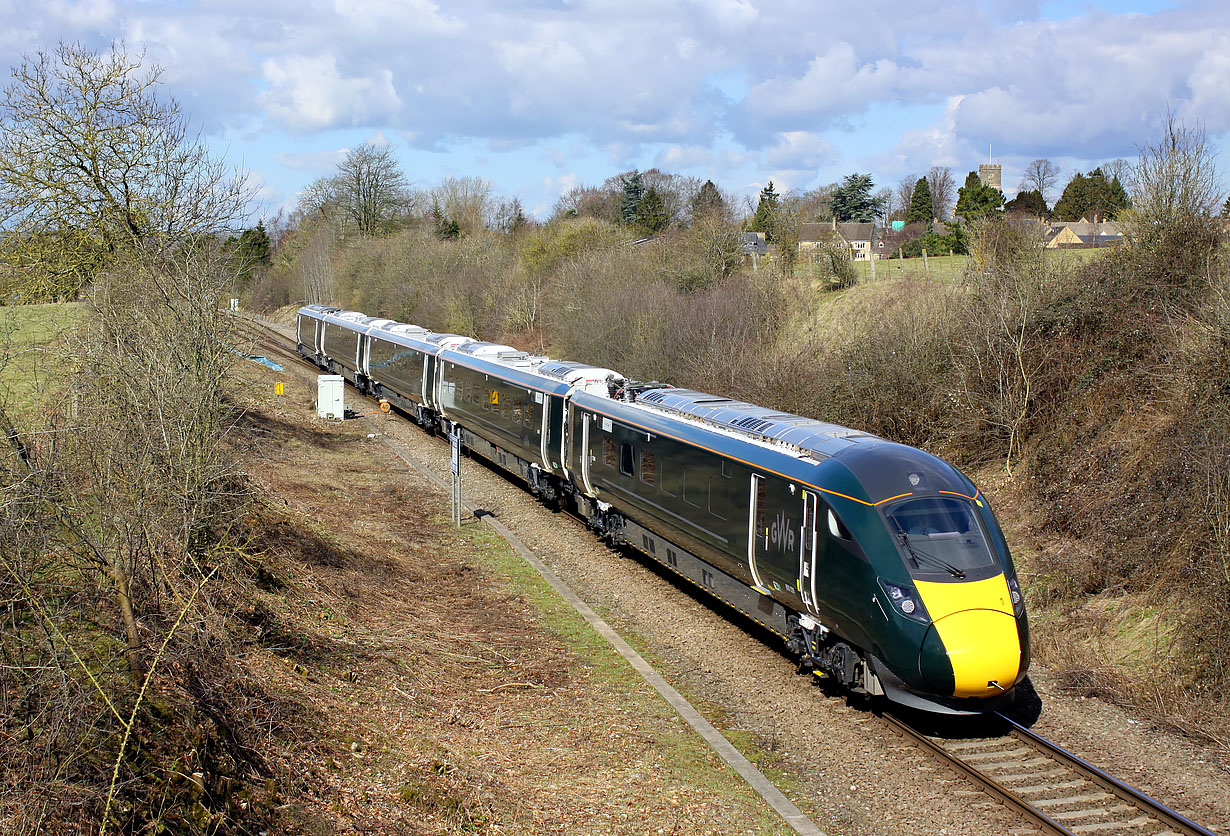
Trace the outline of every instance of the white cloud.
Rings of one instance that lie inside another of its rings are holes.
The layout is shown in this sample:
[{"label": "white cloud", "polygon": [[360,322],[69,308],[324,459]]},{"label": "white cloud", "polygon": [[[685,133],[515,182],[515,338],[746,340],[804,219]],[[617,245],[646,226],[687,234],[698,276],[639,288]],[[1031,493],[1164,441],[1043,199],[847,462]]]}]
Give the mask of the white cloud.
[{"label": "white cloud", "polygon": [[287,168],[312,172],[323,172],[336,167],[345,157],[349,149],[342,148],[337,150],[300,153],[283,152],[275,155],[276,161]]},{"label": "white cloud", "polygon": [[296,56],[280,59],[267,59],[262,64],[262,73],[270,88],[260,95],[260,101],[274,119],[295,130],[308,131],[341,126],[371,124],[394,117],[402,104],[392,83],[392,71],[381,68],[373,69],[365,76],[342,76],[333,54],[310,56]]},{"label": "white cloud", "polygon": [[769,167],[785,167],[796,170],[800,169],[815,170],[833,159],[835,153],[830,143],[823,137],[818,134],[806,131],[786,131],[781,134],[778,142],[767,150],[764,159]]},{"label": "white cloud", "polygon": [[851,43],[841,42],[827,52],[812,58],[801,76],[778,76],[766,79],[752,86],[744,105],[752,118],[776,126],[786,122],[797,124],[801,119],[810,124],[824,123],[841,114],[862,111],[870,103],[893,92],[903,71],[893,61],[884,57],[871,62],[860,62]]},{"label": "white cloud", "polygon": [[956,167],[967,164],[971,155],[969,144],[958,137],[956,126],[956,115],[965,97],[957,95],[949,99],[941,116],[931,124],[922,128],[905,131],[891,154],[899,165],[889,167],[902,171],[924,171],[933,166],[947,166]]},{"label": "white cloud", "polygon": [[[13,23],[0,33],[0,59],[14,65],[22,53],[76,37],[99,49],[120,38],[166,67],[166,87],[211,132],[229,131],[233,142],[289,130],[279,162],[307,176],[337,163],[292,143],[316,132],[353,132],[311,142],[312,149],[352,143],[374,132],[395,143],[408,142],[419,165],[472,165],[453,151],[480,146],[531,194],[544,171],[568,171],[591,183],[619,170],[651,164],[735,183],[764,178],[770,170],[793,181],[841,175],[837,165],[875,173],[878,181],[939,164],[966,171],[981,159],[989,142],[1006,158],[1095,160],[1130,155],[1136,143],[1151,138],[1167,108],[1188,121],[1202,121],[1217,140],[1230,130],[1230,4],[1195,0],[1155,14],[1113,14],[1083,5],[1059,22],[1039,18],[1040,0],[862,0],[858,15],[875,26],[842,25],[830,4],[804,0],[581,0],[448,0],[149,0],[137,4],[104,0],[0,0],[0,16]],[[531,147],[540,147],[540,169],[524,171]]]},{"label": "white cloud", "polygon": [[111,0],[53,0],[45,0],[43,7],[47,13],[76,28],[100,28],[112,23],[116,17],[116,4]]}]

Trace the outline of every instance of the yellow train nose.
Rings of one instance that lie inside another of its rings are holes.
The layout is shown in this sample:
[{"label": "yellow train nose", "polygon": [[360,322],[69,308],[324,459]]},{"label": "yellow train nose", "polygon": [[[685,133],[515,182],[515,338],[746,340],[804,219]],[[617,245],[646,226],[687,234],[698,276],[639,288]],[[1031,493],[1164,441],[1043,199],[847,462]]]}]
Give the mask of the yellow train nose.
[{"label": "yellow train nose", "polygon": [[920,668],[934,687],[947,689],[948,685],[943,656],[951,668],[953,697],[990,697],[1012,687],[1021,671],[1022,649],[1006,578],[1000,574],[980,581],[934,583],[918,581],[916,586],[933,623],[920,660]]},{"label": "yellow train nose", "polygon": [[990,697],[1012,687],[1020,671],[1021,653],[1016,621],[1012,615],[997,611],[978,609],[953,613],[935,622],[934,628],[943,644],[953,673],[953,697]]}]

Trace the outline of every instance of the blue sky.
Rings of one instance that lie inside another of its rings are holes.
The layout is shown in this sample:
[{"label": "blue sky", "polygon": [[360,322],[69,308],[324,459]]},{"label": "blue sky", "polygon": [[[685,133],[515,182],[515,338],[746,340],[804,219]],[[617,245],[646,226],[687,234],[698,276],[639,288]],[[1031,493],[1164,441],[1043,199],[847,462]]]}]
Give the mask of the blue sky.
[{"label": "blue sky", "polygon": [[427,189],[446,176],[476,175],[490,180],[498,196],[519,196],[527,209],[544,218],[561,192],[576,184],[597,184],[623,169],[656,167],[713,181],[736,196],[753,196],[771,178],[780,190],[812,188],[856,171],[872,173],[877,186],[892,186],[937,164],[952,167],[958,183],[990,155],[1003,166],[1004,191],[1012,194],[1028,161],[1046,156],[1062,169],[1061,180],[1113,158],[1135,159],[1138,145],[1154,138],[1168,110],[1189,124],[1201,123],[1219,150],[1230,136],[1230,4],[1219,0],[1094,0],[1074,3],[1034,0],[866,0],[856,3],[821,0],[245,0],[0,0],[0,59],[8,66],[63,39],[104,49],[119,39],[164,68],[164,85],[200,123],[216,150],[247,170],[260,188],[261,212],[292,206],[305,185],[331,172],[345,150],[365,141],[392,144],[414,186]]}]

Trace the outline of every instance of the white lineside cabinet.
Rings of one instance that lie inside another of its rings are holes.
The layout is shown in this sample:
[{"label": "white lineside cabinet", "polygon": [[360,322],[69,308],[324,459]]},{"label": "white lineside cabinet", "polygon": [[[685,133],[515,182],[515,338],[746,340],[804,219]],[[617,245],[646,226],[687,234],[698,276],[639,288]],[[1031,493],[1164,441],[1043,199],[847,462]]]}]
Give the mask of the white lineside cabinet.
[{"label": "white lineside cabinet", "polygon": [[322,418],[340,420],[344,420],[344,378],[339,375],[318,375],[318,389],[317,408],[318,416]]}]

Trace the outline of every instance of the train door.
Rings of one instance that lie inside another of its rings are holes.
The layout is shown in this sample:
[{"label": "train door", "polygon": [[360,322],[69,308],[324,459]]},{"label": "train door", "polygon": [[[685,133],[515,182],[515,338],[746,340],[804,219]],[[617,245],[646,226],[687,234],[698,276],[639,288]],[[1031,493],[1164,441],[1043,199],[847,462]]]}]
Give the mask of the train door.
[{"label": "train door", "polygon": [[800,577],[799,512],[797,488],[782,479],[771,479],[753,474],[751,484],[749,526],[750,535],[749,552],[749,564],[757,587],[766,593],[801,598]]},{"label": "train door", "polygon": [[799,577],[799,590],[804,605],[809,612],[815,613],[818,599],[816,577],[817,543],[818,536],[817,525],[818,501],[816,494],[803,490],[803,519],[801,527]]},{"label": "train door", "polygon": [[582,484],[587,495],[595,496],[590,479],[590,465],[592,458],[590,450],[590,438],[591,416],[587,413],[582,414],[582,435],[580,453],[580,463]]},{"label": "train door", "polygon": [[324,333],[325,323],[320,320],[315,320],[315,325],[313,343],[314,351],[318,357],[324,358]]},{"label": "train door", "polygon": [[535,400],[541,414],[540,421],[540,453],[543,466],[547,472],[552,472],[549,448],[550,439],[549,435],[552,400],[548,395],[541,393],[535,393]]},{"label": "train door", "polygon": [[768,535],[765,523],[766,489],[764,477],[754,473],[751,477],[750,487],[748,527],[748,564],[755,588],[764,594],[770,593],[761,578],[758,565],[758,555],[762,553],[762,544]]}]

